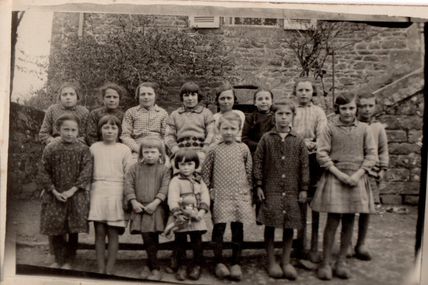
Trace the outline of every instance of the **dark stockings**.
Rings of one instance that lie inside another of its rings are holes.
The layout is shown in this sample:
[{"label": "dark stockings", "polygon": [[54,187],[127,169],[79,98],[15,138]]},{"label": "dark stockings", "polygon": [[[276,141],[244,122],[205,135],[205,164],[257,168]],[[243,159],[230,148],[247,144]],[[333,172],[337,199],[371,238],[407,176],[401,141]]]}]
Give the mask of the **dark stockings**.
[{"label": "dark stockings", "polygon": [[157,255],[159,240],[159,233],[150,232],[148,233],[142,233],[142,235],[143,241],[145,245],[148,258],[148,266],[150,270],[160,270],[160,268],[158,262]]},{"label": "dark stockings", "polygon": [[[240,260],[241,256],[243,240],[243,224],[239,222],[231,222],[232,242],[232,265],[240,264]],[[227,223],[219,223],[214,225],[212,236],[212,240],[215,244],[214,254],[215,256],[215,263],[223,263],[223,239],[226,228]]]},{"label": "dark stockings", "polygon": [[180,266],[184,265],[184,263],[186,256],[186,251],[187,235],[191,236],[190,237],[193,251],[193,266],[202,264],[202,233],[198,231],[199,232],[186,232],[182,233],[180,232],[176,232],[175,235],[176,253],[177,265]]}]

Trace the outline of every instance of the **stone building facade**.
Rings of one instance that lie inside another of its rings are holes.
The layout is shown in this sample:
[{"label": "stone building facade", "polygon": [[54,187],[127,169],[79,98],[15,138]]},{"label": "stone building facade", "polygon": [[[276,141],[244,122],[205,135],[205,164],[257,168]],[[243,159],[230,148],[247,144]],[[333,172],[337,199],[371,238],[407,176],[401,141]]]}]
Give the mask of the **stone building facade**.
[{"label": "stone building facade", "polygon": [[[334,43],[336,55],[328,57],[324,65],[325,73],[323,80],[325,95],[318,100],[329,114],[332,108],[333,92],[337,94],[344,91],[355,90],[359,92],[373,92],[377,94],[379,103],[379,119],[386,124],[389,142],[391,161],[391,167],[387,174],[388,183],[381,196],[383,203],[402,204],[400,203],[415,204],[418,198],[420,170],[420,144],[422,133],[422,117],[424,105],[423,96],[423,33],[420,24],[349,22],[344,22],[340,25],[342,30]],[[283,19],[261,19],[253,18],[219,17],[217,27],[204,29],[191,26],[191,17],[183,16],[155,16],[157,27],[180,29],[193,33],[202,33],[221,38],[227,48],[227,55],[233,62],[233,72],[228,76],[234,85],[261,85],[273,90],[275,98],[290,96],[294,78],[298,77],[302,69],[295,55],[284,41],[294,32]],[[55,13],[52,32],[51,53],[55,53],[63,43],[64,35],[80,37],[90,33],[97,35],[101,38],[105,29],[117,29],[119,16],[111,14]],[[175,109],[180,104],[176,91],[181,83],[172,81],[169,87],[168,109]],[[203,86],[212,86],[211,82],[198,82]],[[249,94],[245,100],[252,102]],[[334,70],[334,91],[333,87],[333,68]],[[134,15],[128,17],[147,17]],[[162,100],[157,103],[162,106]]]}]

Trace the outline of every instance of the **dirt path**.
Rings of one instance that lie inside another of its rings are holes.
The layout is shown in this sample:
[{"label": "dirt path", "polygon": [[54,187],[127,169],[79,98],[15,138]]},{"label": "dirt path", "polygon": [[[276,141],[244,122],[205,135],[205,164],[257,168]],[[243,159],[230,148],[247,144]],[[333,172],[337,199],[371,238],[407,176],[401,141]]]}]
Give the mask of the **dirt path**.
[{"label": "dirt path", "polygon": [[[402,279],[412,264],[415,235],[415,229],[417,213],[416,208],[409,208],[409,214],[403,215],[391,213],[385,213],[373,216],[369,236],[368,247],[372,251],[374,260],[370,262],[366,262],[350,259],[349,263],[353,274],[353,278],[345,282],[336,278],[325,284],[337,285],[341,284],[358,285],[386,284],[391,285],[399,285]],[[40,206],[38,201],[15,201],[10,208],[10,220],[16,229],[17,251],[17,264],[25,264],[43,266],[49,265],[52,261],[49,257],[46,237],[39,234],[39,216]],[[239,284],[259,284],[290,283],[285,280],[276,280],[269,278],[263,268],[265,261],[263,250],[244,250],[244,257],[243,268],[245,279]],[[144,253],[140,251],[120,251],[116,267],[116,275],[137,278],[143,264]],[[91,250],[80,250],[74,266],[76,270],[92,272],[96,270],[95,252]],[[298,268],[299,278],[293,284],[305,284],[310,285],[321,284],[314,272]],[[212,266],[211,261],[209,257],[202,276],[198,283],[206,284],[235,283],[228,281],[220,282],[211,274]],[[263,227],[254,225],[245,229],[245,239],[251,241],[263,240]],[[124,234],[119,241],[129,243],[141,243],[141,237]],[[89,243],[93,243],[93,231],[91,227],[91,233],[80,235],[80,241]],[[170,252],[163,250],[160,254],[165,265]],[[164,273],[164,281],[175,281],[174,276],[170,274]],[[210,232],[204,235],[205,240],[209,240]],[[204,255],[211,256],[211,251],[205,251]],[[230,239],[229,232],[226,238]],[[230,254],[227,250],[226,255]]]}]

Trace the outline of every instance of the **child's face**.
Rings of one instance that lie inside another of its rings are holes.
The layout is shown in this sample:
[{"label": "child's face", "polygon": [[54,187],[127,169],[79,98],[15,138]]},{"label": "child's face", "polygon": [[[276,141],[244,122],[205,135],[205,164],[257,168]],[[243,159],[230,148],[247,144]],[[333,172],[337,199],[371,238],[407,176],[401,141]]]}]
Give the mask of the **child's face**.
[{"label": "child's face", "polygon": [[103,100],[104,104],[106,108],[112,110],[118,108],[120,99],[119,93],[116,90],[112,89],[107,89],[105,92]]},{"label": "child's face", "polygon": [[77,138],[78,134],[78,123],[72,120],[67,120],[63,122],[59,130],[60,136],[64,142],[71,143],[75,142]]},{"label": "child's face", "polygon": [[277,129],[285,129],[289,127],[292,124],[294,115],[290,107],[288,106],[281,106],[283,107],[279,107],[275,113],[275,122]]},{"label": "child's face", "polygon": [[60,98],[60,102],[64,107],[69,108],[73,107],[77,105],[77,94],[74,88],[70,87],[66,87],[61,90]]},{"label": "child's face", "polygon": [[192,108],[197,107],[195,106],[199,103],[198,100],[198,93],[196,92],[188,92],[183,94],[183,105],[188,108]]},{"label": "child's face", "polygon": [[178,163],[178,167],[180,172],[183,176],[191,176],[195,171],[195,162],[193,161],[189,161],[185,162],[183,161]]},{"label": "child's face", "polygon": [[139,89],[139,102],[140,106],[147,108],[153,106],[155,103],[156,95],[154,90],[150,87],[144,87],[144,86]]},{"label": "child's face", "polygon": [[234,104],[234,99],[233,90],[226,90],[221,93],[218,98],[218,102],[220,109],[221,112],[231,111]]},{"label": "child's face", "polygon": [[362,98],[359,100],[358,109],[358,113],[361,118],[367,120],[372,119],[370,118],[374,115],[376,108],[376,102],[375,98]]},{"label": "child's face", "polygon": [[118,126],[115,126],[117,125],[106,123],[108,124],[104,124],[101,128],[101,132],[102,136],[104,142],[108,143],[112,143],[117,141],[119,130]]},{"label": "child's face", "polygon": [[233,120],[229,121],[222,121],[222,122],[220,126],[220,133],[222,137],[224,142],[228,143],[233,142],[235,141],[237,136],[239,135],[240,127],[239,121]]},{"label": "child's face", "polygon": [[296,93],[297,99],[299,104],[304,106],[310,103],[313,95],[313,90],[312,83],[308,81],[304,82],[299,82],[296,87]]},{"label": "child's face", "polygon": [[261,91],[256,94],[255,102],[255,106],[257,107],[259,111],[263,111],[265,112],[269,111],[272,105],[272,98],[270,93],[266,91]]},{"label": "child's face", "polygon": [[159,161],[161,155],[158,148],[156,147],[143,147],[142,154],[145,163],[146,162],[148,164],[153,164]]},{"label": "child's face", "polygon": [[347,104],[338,106],[340,119],[343,123],[352,123],[355,119],[357,109],[355,100],[353,100],[353,101]]}]

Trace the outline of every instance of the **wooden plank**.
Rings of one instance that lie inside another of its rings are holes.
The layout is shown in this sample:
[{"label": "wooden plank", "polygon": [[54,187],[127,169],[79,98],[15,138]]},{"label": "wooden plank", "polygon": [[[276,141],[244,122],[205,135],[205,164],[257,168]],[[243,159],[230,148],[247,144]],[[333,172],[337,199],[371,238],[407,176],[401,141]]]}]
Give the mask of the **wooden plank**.
[{"label": "wooden plank", "polygon": [[[142,244],[128,243],[119,243],[119,250],[127,250],[131,251],[140,250],[145,250],[145,245],[141,243]],[[265,249],[265,245],[264,241],[248,241],[243,243],[242,249]],[[159,250],[172,250],[175,248],[175,244],[172,240],[171,242],[160,243],[158,247]],[[78,249],[83,250],[95,250],[95,245],[91,243],[78,243]],[[202,243],[203,250],[210,250],[214,249],[214,243],[207,241]],[[232,242],[224,242],[223,249],[232,249]],[[282,248],[283,243],[278,240],[275,244],[275,248]],[[187,242],[185,248],[187,249],[191,249],[191,242]]]}]

